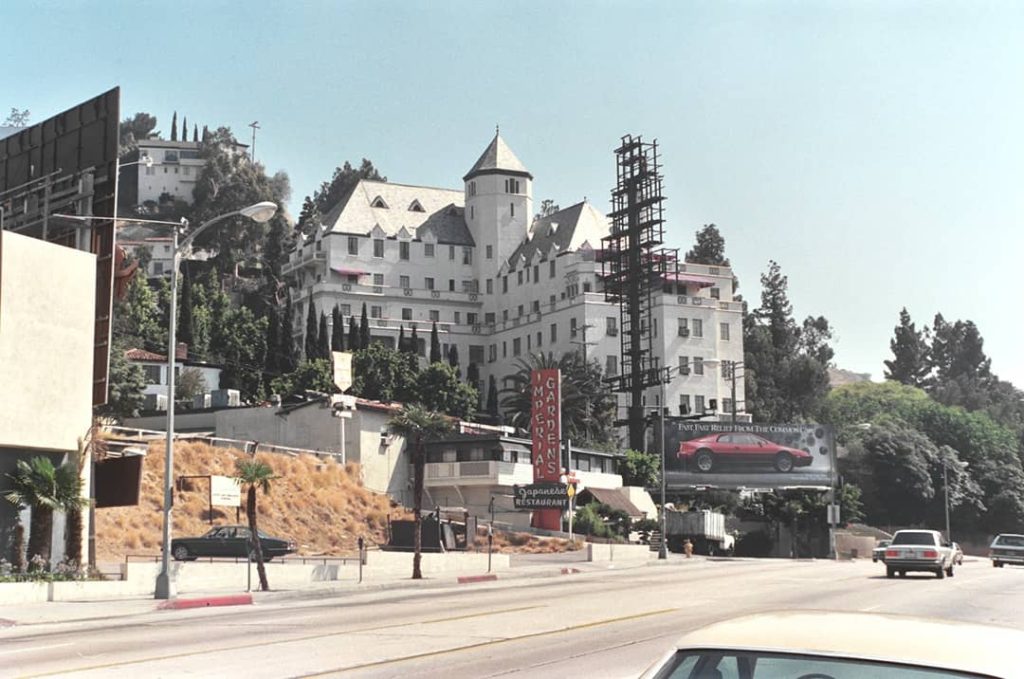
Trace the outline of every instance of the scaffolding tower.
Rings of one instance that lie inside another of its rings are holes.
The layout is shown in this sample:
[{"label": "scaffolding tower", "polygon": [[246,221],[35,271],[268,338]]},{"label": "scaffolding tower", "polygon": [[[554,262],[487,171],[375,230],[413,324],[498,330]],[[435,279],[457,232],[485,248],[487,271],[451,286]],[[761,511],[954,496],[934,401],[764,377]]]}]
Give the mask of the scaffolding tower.
[{"label": "scaffolding tower", "polygon": [[653,308],[656,294],[660,293],[669,274],[678,272],[678,250],[659,247],[663,244],[663,197],[657,141],[645,144],[640,136],[625,135],[617,150],[617,183],[612,193],[611,234],[603,239],[602,274],[606,301],[618,304],[620,313],[621,374],[606,380],[614,390],[631,394],[627,420],[630,449],[644,450],[646,422],[644,408],[644,391],[665,379],[653,348],[654,320]]}]

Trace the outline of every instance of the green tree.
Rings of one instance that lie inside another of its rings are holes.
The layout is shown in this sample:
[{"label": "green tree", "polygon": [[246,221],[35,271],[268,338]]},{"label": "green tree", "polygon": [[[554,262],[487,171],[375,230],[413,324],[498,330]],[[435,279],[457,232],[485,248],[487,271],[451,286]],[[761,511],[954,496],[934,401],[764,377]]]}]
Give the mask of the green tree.
[{"label": "green tree", "polygon": [[412,579],[422,579],[421,566],[422,540],[421,528],[422,514],[422,503],[426,458],[424,447],[426,441],[436,439],[450,431],[450,423],[441,413],[433,412],[418,405],[406,404],[399,413],[392,416],[388,424],[390,431],[405,438],[407,449],[411,443],[411,454],[414,471],[414,553]]},{"label": "green tree", "polygon": [[660,480],[660,461],[655,454],[630,449],[625,451],[625,456],[619,466],[619,472],[623,479],[623,486],[637,486],[646,488],[653,487]]},{"label": "green tree", "polygon": [[181,141],[187,141],[188,134],[187,133],[187,116],[183,116],[181,128]]},{"label": "green tree", "polygon": [[144,391],[147,383],[144,372],[141,366],[128,360],[125,355],[129,348],[123,339],[115,335],[112,341],[108,377],[108,395],[107,402],[96,409],[96,414],[120,422],[127,418],[136,417],[143,406],[145,400]]},{"label": "green tree", "polygon": [[229,308],[224,315],[226,325],[219,330],[216,351],[220,361],[224,366],[220,378],[220,389],[238,389],[243,402],[251,403],[261,397],[263,384],[263,369],[266,357],[267,318],[256,319],[249,308],[241,307],[236,309]]},{"label": "green tree", "polygon": [[305,361],[293,372],[276,378],[271,381],[271,391],[285,399],[294,395],[303,395],[306,391],[310,391],[328,394],[334,393],[335,389],[330,361],[323,359],[317,359],[310,361]]},{"label": "green tree", "polygon": [[272,482],[277,478],[268,464],[255,459],[239,458],[236,462],[235,477],[239,484],[246,486],[246,513],[248,521],[250,536],[250,559],[256,562],[261,591],[269,591],[269,586],[264,561],[261,541],[257,523],[257,490],[261,490],[265,494],[270,493]]},{"label": "green tree", "polygon": [[306,331],[304,343],[304,350],[305,360],[310,361],[320,358],[318,348],[318,326],[315,305],[310,298],[308,309],[306,324]]},{"label": "green tree", "polygon": [[175,379],[175,395],[177,399],[191,403],[195,396],[202,395],[208,392],[208,387],[205,378],[200,370],[192,366],[181,371]]},{"label": "green tree", "polygon": [[82,497],[82,480],[75,465],[68,463],[56,468],[47,457],[37,456],[28,461],[18,460],[13,474],[6,474],[11,488],[4,495],[5,499],[19,509],[31,508],[31,523],[28,550],[29,557],[39,556],[48,561],[51,555],[51,540],[53,512],[70,510],[87,504],[88,500]]},{"label": "green tree", "polygon": [[490,375],[488,381],[488,389],[486,405],[486,412],[493,417],[498,417],[500,413],[498,392],[496,380],[494,375]]},{"label": "green tree", "polygon": [[409,353],[409,344],[405,336],[404,325],[400,326],[400,331],[397,344],[397,351],[400,353],[405,354]]},{"label": "green tree", "polygon": [[138,142],[160,137],[160,132],[156,130],[157,118],[148,113],[140,112],[121,121],[119,128],[119,156],[122,160],[137,149]]},{"label": "green tree", "polygon": [[271,307],[266,317],[267,322],[266,345],[266,356],[264,364],[264,371],[266,375],[265,381],[269,381],[281,374],[282,358],[281,326],[277,309]]},{"label": "green tree", "polygon": [[419,372],[419,340],[416,326],[413,325],[407,355],[410,370],[414,372]]},{"label": "green tree", "polygon": [[441,344],[439,338],[438,330],[436,321],[432,323],[429,360],[431,364],[442,361],[442,355]]},{"label": "green tree", "polygon": [[448,354],[448,362],[454,370],[457,377],[461,378],[461,369],[459,363],[459,358],[457,345],[451,343]]},{"label": "green tree", "polygon": [[355,316],[350,316],[348,336],[348,345],[349,351],[355,352],[361,348],[360,343],[360,335]]},{"label": "green tree", "polygon": [[172,119],[171,137],[171,141],[178,141],[177,113],[174,111]]},{"label": "green tree", "polygon": [[890,343],[890,349],[895,357],[884,361],[886,367],[885,378],[916,387],[923,387],[930,371],[928,342],[925,333],[917,330],[905,306],[900,313],[900,322],[894,329],[894,336]]},{"label": "green tree", "polygon": [[24,127],[28,126],[30,117],[30,112],[28,109],[20,110],[14,107],[12,107],[8,116],[4,121],[3,125],[11,127]]},{"label": "green tree", "polygon": [[[466,380],[469,385],[479,392],[480,390],[480,373],[478,364],[472,361],[467,368]],[[479,408],[479,402],[474,406]]]},{"label": "green tree", "polygon": [[328,328],[327,317],[325,313],[321,311],[318,331],[317,352],[317,358],[325,360],[329,360],[331,355],[330,340],[331,340]]},{"label": "green tree", "polygon": [[345,339],[343,319],[339,306],[336,304],[332,311],[331,338],[331,351],[341,352],[345,351],[344,339]]},{"label": "green tree", "polygon": [[298,232],[308,237],[314,234],[322,222],[323,217],[320,210],[311,197],[307,196],[305,199],[301,209],[296,227]]},{"label": "green tree", "polygon": [[198,142],[199,140],[199,135],[198,128],[197,124],[194,124],[193,129],[193,137],[192,141],[194,142]]},{"label": "green tree", "polygon": [[539,211],[535,216],[535,221],[546,217],[556,213],[560,210],[559,206],[551,199],[545,199],[541,201]]},{"label": "green tree", "polygon": [[176,334],[178,341],[185,343],[190,347],[194,345],[194,321],[193,294],[191,278],[188,273],[188,267],[186,262],[182,277],[179,310],[179,316]]},{"label": "green tree", "polygon": [[696,242],[693,248],[686,253],[685,262],[705,265],[731,267],[729,260],[725,256],[725,241],[715,224],[707,224],[696,232]]},{"label": "green tree", "polygon": [[353,358],[353,379],[352,393],[363,398],[387,402],[415,400],[414,374],[409,370],[408,363],[400,353],[380,343],[372,343],[368,348],[357,351]]},{"label": "green tree", "polygon": [[147,282],[144,277],[136,275],[128,285],[125,298],[115,303],[113,333],[124,340],[126,344],[131,344],[138,348],[157,350],[166,346],[164,327],[160,314],[157,296]]},{"label": "green tree", "polygon": [[438,411],[459,419],[467,419],[475,409],[478,398],[477,390],[460,380],[453,367],[442,362],[429,365],[415,376],[415,392],[419,403],[429,410]]},{"label": "green tree", "polygon": [[284,317],[281,322],[280,339],[279,372],[285,374],[294,372],[298,365],[298,353],[295,345],[293,331],[294,313],[291,300],[291,294],[287,295]]},{"label": "green tree", "polygon": [[365,301],[362,306],[362,307],[359,331],[359,339],[360,349],[367,349],[370,345],[371,339],[369,323]]}]

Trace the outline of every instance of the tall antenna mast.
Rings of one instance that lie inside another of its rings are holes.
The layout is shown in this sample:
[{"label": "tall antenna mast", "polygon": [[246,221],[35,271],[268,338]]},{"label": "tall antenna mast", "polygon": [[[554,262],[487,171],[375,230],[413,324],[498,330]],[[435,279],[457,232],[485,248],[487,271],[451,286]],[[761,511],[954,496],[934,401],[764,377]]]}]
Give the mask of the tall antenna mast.
[{"label": "tall antenna mast", "polygon": [[252,130],[251,160],[255,163],[255,152],[256,130],[261,129],[257,120],[248,125]]}]

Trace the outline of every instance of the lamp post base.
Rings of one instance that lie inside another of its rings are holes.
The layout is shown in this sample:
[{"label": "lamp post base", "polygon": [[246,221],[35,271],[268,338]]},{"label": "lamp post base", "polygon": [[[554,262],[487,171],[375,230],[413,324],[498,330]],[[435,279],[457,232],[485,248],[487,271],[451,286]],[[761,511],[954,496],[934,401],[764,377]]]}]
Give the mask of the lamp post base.
[{"label": "lamp post base", "polygon": [[160,572],[156,578],[155,595],[155,599],[160,599],[164,600],[174,598],[176,594],[174,583],[170,576],[167,572]]}]

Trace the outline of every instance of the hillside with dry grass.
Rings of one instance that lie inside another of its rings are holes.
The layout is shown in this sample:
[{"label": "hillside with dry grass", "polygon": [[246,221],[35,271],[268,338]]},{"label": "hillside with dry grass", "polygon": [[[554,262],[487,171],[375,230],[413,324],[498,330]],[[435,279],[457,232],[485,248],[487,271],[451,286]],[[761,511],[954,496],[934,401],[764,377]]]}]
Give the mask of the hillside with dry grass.
[{"label": "hillside with dry grass", "polygon": [[[261,454],[258,458],[271,466],[277,476],[269,494],[260,493],[258,499],[259,527],[268,534],[295,540],[302,555],[355,553],[358,538],[362,536],[370,543],[384,544],[387,539],[387,518],[406,518],[406,511],[400,507],[393,507],[388,497],[367,490],[361,484],[358,465],[350,463],[346,466],[310,455],[293,457],[277,454]],[[137,506],[101,509],[96,510],[97,556],[98,561],[121,561],[126,554],[160,554],[164,456],[164,443],[153,443],[144,461],[140,501]],[[213,447],[203,443],[181,441],[175,444],[174,468],[176,477],[215,475],[234,476],[235,460],[245,455],[241,451]],[[183,489],[175,493],[173,536],[198,536],[209,530],[208,482],[204,479],[185,481]],[[234,508],[213,507],[213,524],[232,524],[236,522]],[[247,523],[243,508],[240,522]]]}]

